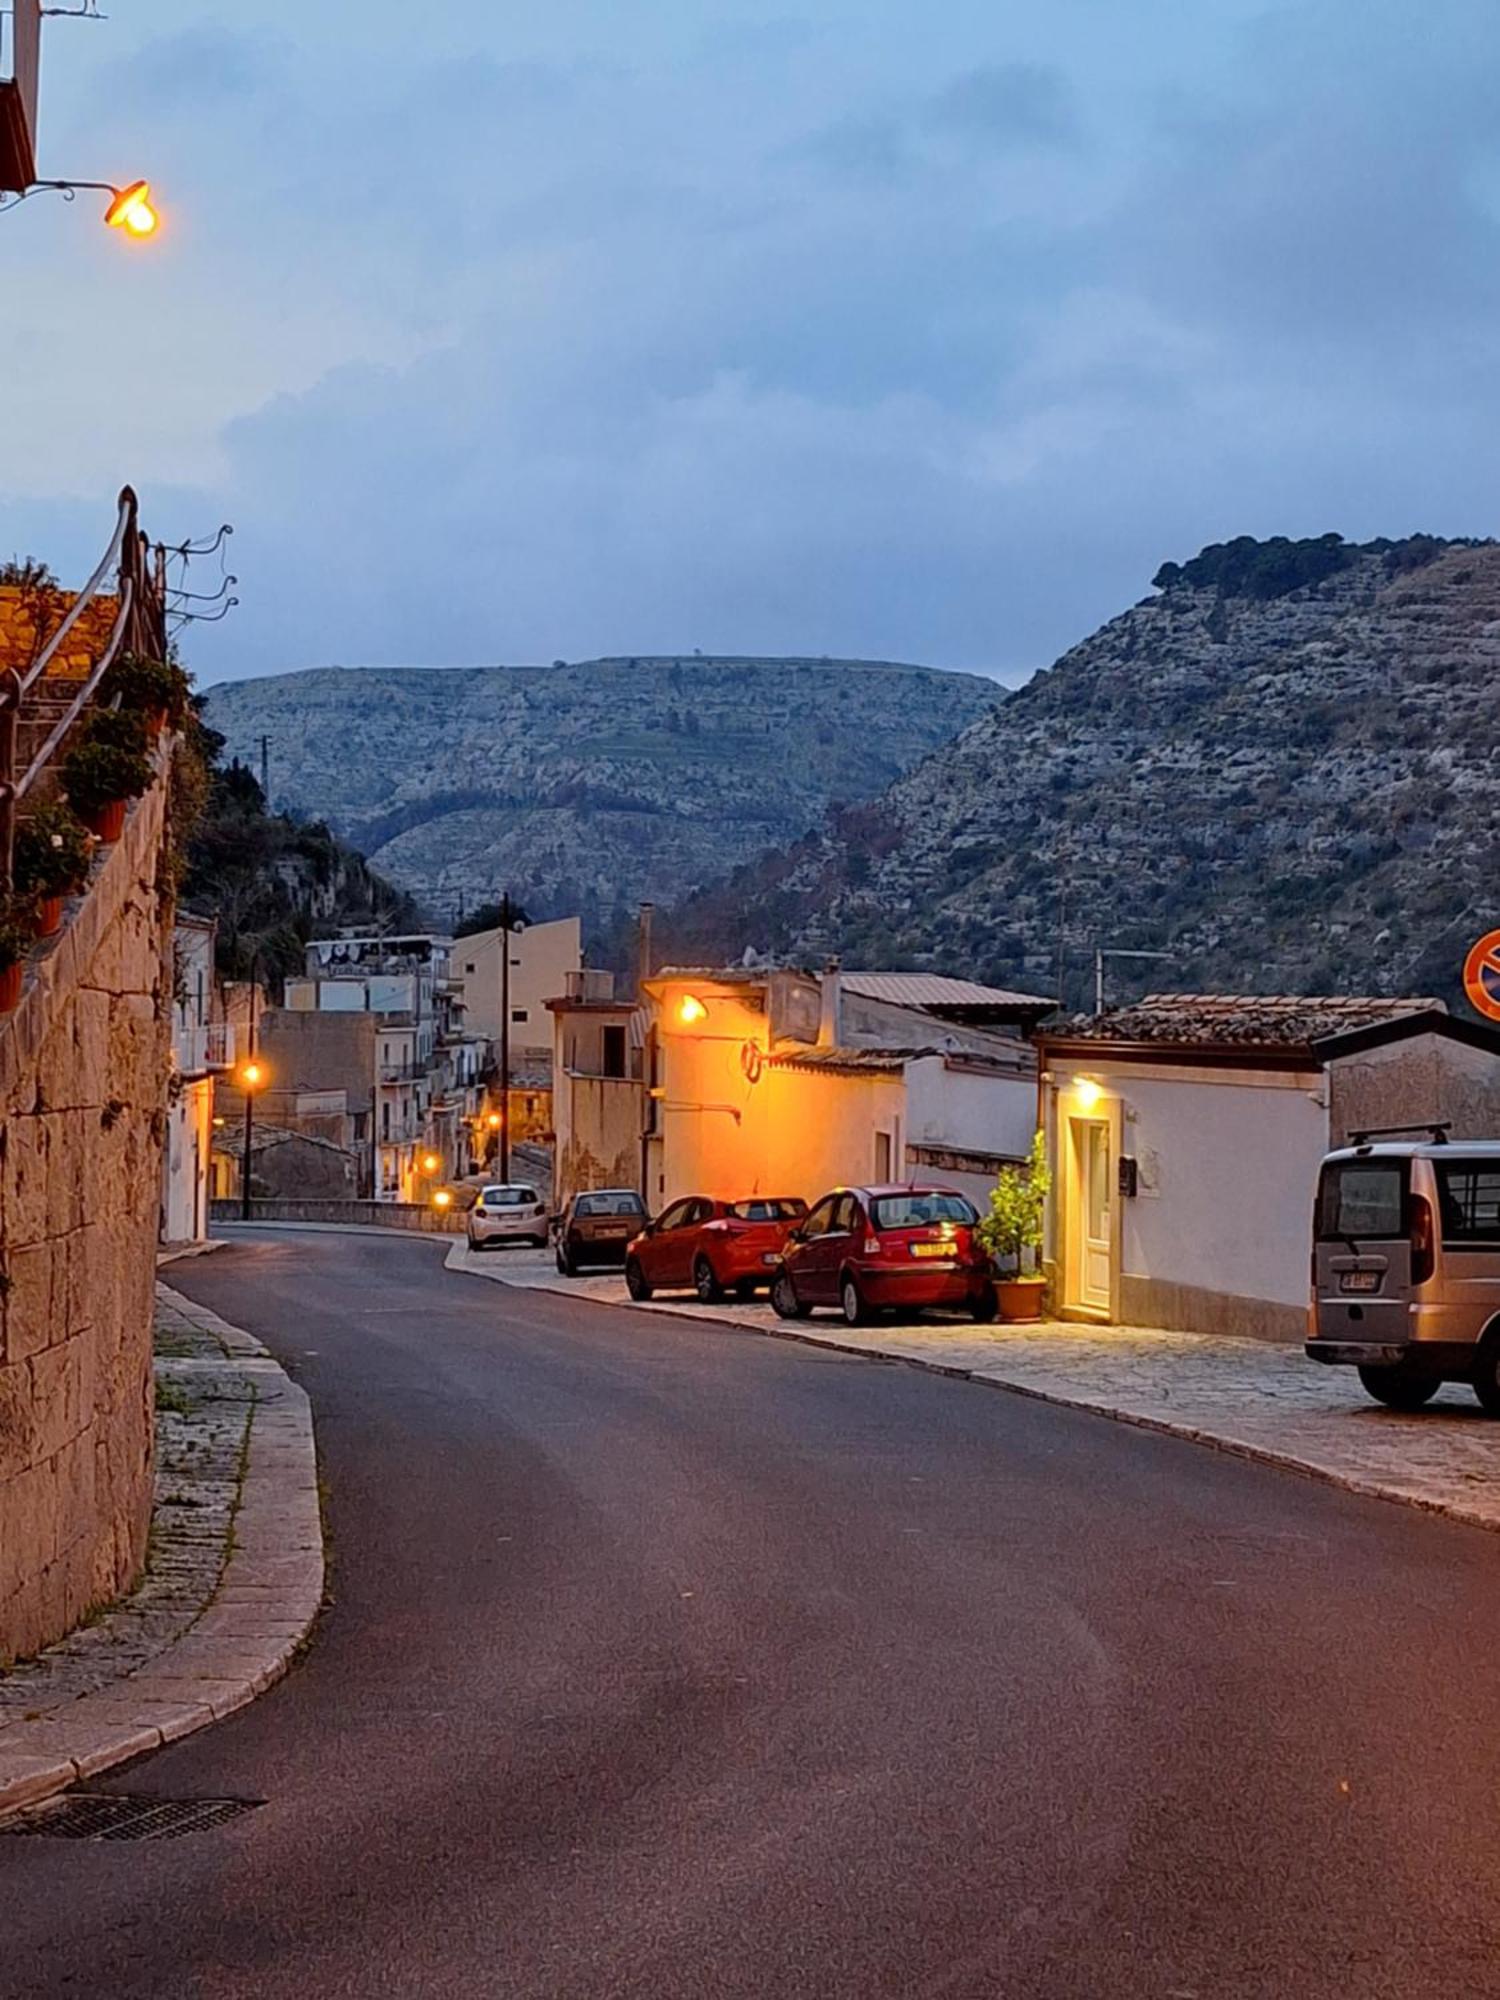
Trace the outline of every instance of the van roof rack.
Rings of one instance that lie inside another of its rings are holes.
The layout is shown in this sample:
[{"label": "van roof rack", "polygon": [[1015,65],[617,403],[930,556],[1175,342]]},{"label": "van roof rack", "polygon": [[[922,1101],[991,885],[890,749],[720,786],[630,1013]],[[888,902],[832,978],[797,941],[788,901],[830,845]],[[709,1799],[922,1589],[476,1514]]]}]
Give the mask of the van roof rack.
[{"label": "van roof rack", "polygon": [[1350,1143],[1355,1147],[1366,1147],[1376,1138],[1400,1137],[1414,1133],[1430,1133],[1430,1143],[1437,1145],[1448,1144],[1448,1136],[1451,1131],[1451,1121],[1422,1121],[1415,1124],[1361,1129],[1350,1133]]}]

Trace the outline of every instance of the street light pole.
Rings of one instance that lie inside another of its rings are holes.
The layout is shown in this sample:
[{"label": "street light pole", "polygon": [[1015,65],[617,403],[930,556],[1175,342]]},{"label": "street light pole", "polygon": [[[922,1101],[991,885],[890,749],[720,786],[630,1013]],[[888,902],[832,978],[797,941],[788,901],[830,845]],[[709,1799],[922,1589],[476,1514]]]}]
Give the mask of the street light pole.
[{"label": "street light pole", "polygon": [[501,978],[500,1101],[501,1121],[499,1146],[500,1164],[499,1178],[503,1184],[509,1181],[510,1143],[509,1102],[510,1051],[509,1038],[510,1021],[509,980],[511,926],[515,912],[508,890],[502,897],[500,908],[502,961]]}]

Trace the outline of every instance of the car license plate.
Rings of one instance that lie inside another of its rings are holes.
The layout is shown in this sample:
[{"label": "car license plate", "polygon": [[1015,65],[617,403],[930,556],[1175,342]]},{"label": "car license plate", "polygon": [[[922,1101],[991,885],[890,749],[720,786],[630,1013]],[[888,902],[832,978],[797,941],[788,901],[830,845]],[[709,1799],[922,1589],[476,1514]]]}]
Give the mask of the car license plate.
[{"label": "car license plate", "polygon": [[608,1237],[624,1237],[631,1233],[630,1226],[626,1224],[612,1224],[604,1227],[601,1233]]},{"label": "car license plate", "polygon": [[953,1258],[955,1248],[949,1243],[915,1243],[910,1246],[912,1255],[919,1258]]},{"label": "car license plate", "polygon": [[1380,1274],[1376,1271],[1365,1271],[1361,1270],[1341,1273],[1340,1288],[1342,1292],[1367,1294],[1376,1292],[1379,1288]]}]

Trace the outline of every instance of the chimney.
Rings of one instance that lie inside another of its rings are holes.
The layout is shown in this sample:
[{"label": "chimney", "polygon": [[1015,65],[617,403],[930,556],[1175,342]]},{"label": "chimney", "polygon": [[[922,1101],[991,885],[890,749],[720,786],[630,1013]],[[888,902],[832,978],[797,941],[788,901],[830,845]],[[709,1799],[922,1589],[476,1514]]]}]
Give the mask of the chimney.
[{"label": "chimney", "polygon": [[639,909],[638,931],[639,951],[639,981],[643,982],[651,976],[653,969],[653,955],[652,940],[654,913],[654,905],[650,902],[643,902]]},{"label": "chimney", "polygon": [[842,1040],[842,992],[841,959],[832,956],[826,963],[820,978],[821,992],[821,1007],[818,1040],[818,1046],[824,1048],[839,1047]]}]

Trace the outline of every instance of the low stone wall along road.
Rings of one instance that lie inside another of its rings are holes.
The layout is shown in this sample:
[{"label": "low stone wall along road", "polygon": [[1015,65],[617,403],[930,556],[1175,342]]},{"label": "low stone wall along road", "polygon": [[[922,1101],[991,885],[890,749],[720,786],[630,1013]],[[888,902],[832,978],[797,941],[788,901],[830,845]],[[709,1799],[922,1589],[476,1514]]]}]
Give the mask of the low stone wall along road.
[{"label": "low stone wall along road", "polygon": [[331,1527],[332,1595],[309,1652],[279,1685],[220,1724],[145,1758],[101,1789],[264,1803],[210,1831],[144,1844],[0,1839],[0,1995],[155,2000],[305,2000],[309,1994],[483,2000],[1100,2000],[1378,2000],[1500,1995],[1500,1751],[1492,1700],[1500,1623],[1494,1535],[1095,1415],[864,1358],[447,1272],[441,1241],[306,1231],[258,1235],[172,1271],[175,1288],[266,1342],[312,1398]]}]

